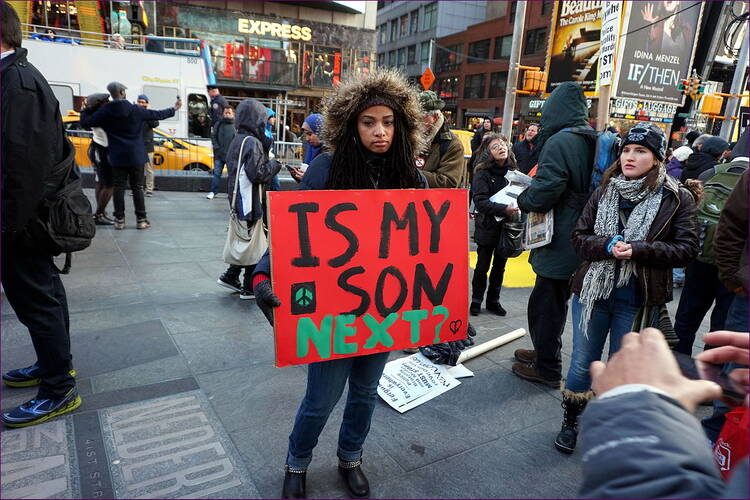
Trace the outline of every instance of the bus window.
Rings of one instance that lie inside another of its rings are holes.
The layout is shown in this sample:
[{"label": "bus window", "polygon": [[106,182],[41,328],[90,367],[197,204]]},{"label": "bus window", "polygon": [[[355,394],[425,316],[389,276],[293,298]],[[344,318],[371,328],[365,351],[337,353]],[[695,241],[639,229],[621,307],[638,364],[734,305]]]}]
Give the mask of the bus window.
[{"label": "bus window", "polygon": [[209,112],[208,102],[205,95],[197,94],[188,94],[188,112],[189,136],[196,137],[210,138],[211,134]]},{"label": "bus window", "polygon": [[59,104],[60,114],[65,115],[70,110],[75,110],[74,105],[73,88],[67,85],[55,84],[49,84]]},{"label": "bus window", "polygon": [[[143,92],[149,99],[149,109],[160,110],[173,107],[177,99],[179,92],[177,88],[144,85]],[[172,117],[161,121],[169,122],[178,121],[178,114],[176,114]],[[137,96],[130,96],[131,98],[135,98]]]}]

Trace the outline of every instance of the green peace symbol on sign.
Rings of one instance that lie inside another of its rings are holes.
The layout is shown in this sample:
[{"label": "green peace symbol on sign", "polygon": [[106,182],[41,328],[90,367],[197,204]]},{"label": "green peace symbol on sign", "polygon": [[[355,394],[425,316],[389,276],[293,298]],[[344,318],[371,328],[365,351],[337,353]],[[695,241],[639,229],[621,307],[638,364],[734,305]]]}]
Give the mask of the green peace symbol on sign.
[{"label": "green peace symbol on sign", "polygon": [[307,306],[311,304],[313,300],[313,294],[311,290],[305,287],[298,289],[295,295],[295,302],[301,306]]}]

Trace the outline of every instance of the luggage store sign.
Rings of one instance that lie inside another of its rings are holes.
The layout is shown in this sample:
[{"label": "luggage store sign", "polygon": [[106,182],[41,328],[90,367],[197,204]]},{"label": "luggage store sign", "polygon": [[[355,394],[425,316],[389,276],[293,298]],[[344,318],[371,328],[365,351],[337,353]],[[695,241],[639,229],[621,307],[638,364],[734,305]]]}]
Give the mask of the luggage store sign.
[{"label": "luggage store sign", "polygon": [[688,77],[694,53],[703,2],[689,1],[673,1],[671,2],[631,2],[627,4],[624,29],[625,37],[620,42],[617,83],[614,96],[619,97],[682,104],[684,97],[678,86],[682,78]]},{"label": "luggage store sign", "polygon": [[468,317],[468,192],[456,189],[426,190],[365,190],[268,192],[273,290],[283,303],[275,311],[275,349],[277,367],[363,355],[461,339],[467,337]]}]

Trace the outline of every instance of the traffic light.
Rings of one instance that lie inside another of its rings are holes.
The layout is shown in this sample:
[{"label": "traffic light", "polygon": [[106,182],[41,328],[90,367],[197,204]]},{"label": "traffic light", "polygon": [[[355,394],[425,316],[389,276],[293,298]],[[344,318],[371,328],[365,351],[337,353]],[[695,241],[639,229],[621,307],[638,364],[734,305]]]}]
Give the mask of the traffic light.
[{"label": "traffic light", "polygon": [[526,70],[524,73],[523,86],[523,90],[535,93],[543,92],[546,87],[547,79],[547,74],[543,71]]},{"label": "traffic light", "polygon": [[705,95],[702,100],[700,112],[703,114],[712,115],[720,115],[723,103],[723,97],[715,95]]},{"label": "traffic light", "polygon": [[686,96],[689,92],[690,79],[682,79],[680,83],[678,85],[678,90],[682,92]]}]

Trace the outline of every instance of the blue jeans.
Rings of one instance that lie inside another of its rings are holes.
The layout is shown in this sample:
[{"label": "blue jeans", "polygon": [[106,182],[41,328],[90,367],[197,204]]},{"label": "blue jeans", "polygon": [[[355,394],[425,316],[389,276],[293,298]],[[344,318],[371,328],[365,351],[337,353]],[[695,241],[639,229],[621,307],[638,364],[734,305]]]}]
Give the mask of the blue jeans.
[{"label": "blue jeans", "polygon": [[279,177],[276,174],[269,183],[268,191],[279,191],[281,190]]},{"label": "blue jeans", "polygon": [[210,191],[215,194],[217,194],[219,189],[220,182],[225,162],[224,158],[214,157],[214,168],[212,176],[211,186]]},{"label": "blue jeans", "polygon": [[586,335],[580,326],[580,320],[583,313],[583,306],[580,302],[578,295],[574,295],[572,302],[573,340],[573,349],[571,363],[568,371],[565,388],[574,392],[585,392],[591,389],[591,379],[589,369],[591,362],[600,360],[607,337],[609,334],[609,357],[619,350],[623,336],[631,331],[634,319],[641,305],[635,303],[635,280],[628,286],[614,289],[608,299],[597,300],[594,305]]},{"label": "blue jeans", "polygon": [[307,469],[312,459],[313,450],[332,410],[342,395],[345,384],[349,380],[349,390],[339,435],[338,458],[344,461],[356,461],[362,457],[362,447],[370,428],[371,419],[377,399],[377,387],[390,352],[376,354],[312,363],[308,367],[307,390],[296,416],[294,426],[289,438],[287,465],[296,469]]}]

